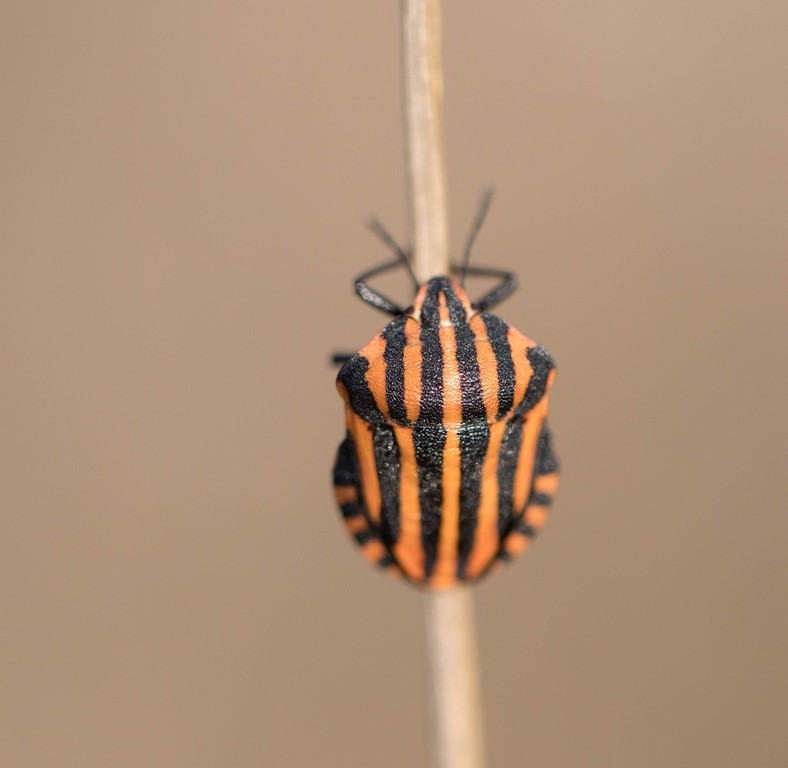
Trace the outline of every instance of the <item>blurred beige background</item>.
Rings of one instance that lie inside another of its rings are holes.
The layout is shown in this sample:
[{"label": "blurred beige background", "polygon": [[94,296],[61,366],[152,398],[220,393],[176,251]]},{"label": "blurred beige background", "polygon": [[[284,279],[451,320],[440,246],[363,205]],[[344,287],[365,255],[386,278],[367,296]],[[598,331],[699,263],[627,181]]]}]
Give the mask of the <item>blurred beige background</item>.
[{"label": "blurred beige background", "polygon": [[[386,256],[359,221],[373,211],[399,236],[406,228],[398,70],[398,3],[4,1],[0,15],[1,146],[0,335],[2,436],[0,534],[0,767],[5,768],[218,768],[425,765],[420,595],[369,570],[345,537],[332,499],[329,472],[344,425],[328,352],[362,346],[386,320],[352,296],[352,276]],[[446,110],[452,239],[459,249],[483,183],[494,182],[498,196],[474,254],[476,262],[517,268],[523,286],[499,314],[550,349],[560,364],[552,420],[564,464],[561,494],[544,535],[523,559],[476,590],[491,767],[604,768],[788,766],[788,589],[786,489],[786,248],[788,244],[788,4],[759,0],[455,3],[445,7]]]}]

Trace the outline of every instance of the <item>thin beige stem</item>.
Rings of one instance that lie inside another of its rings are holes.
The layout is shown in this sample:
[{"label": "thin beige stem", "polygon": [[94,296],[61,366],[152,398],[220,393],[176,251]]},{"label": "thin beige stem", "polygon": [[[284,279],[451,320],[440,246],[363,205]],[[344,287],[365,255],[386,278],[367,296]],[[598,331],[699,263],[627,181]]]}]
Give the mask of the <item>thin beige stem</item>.
[{"label": "thin beige stem", "polygon": [[402,37],[404,76],[404,102],[411,237],[414,250],[414,270],[419,280],[424,282],[433,276],[447,274],[449,265],[447,204],[443,133],[443,77],[442,73],[440,0],[402,0]]},{"label": "thin beige stem", "polygon": [[430,693],[430,765],[434,768],[485,768],[483,724],[473,605],[473,598],[469,587],[424,594],[424,601]]},{"label": "thin beige stem", "polygon": [[[440,0],[401,0],[404,77],[404,100],[411,236],[414,270],[421,283],[433,276],[447,274],[449,265],[447,204],[443,133],[443,78],[442,73]],[[468,587],[424,594],[428,678],[430,763],[433,768],[484,768],[484,745],[477,651],[472,596]]]}]

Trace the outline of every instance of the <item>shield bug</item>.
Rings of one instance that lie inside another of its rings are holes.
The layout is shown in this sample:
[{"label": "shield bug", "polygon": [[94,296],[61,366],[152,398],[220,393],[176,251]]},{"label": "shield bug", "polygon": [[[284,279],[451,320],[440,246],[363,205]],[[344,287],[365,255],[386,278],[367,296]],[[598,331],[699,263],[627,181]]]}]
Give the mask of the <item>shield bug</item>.
[{"label": "shield bug", "polygon": [[[395,318],[357,354],[335,357],[342,364],[336,383],[345,404],[347,433],[339,448],[334,469],[335,495],[346,525],[368,560],[419,585],[438,588],[474,581],[523,551],[544,523],[557,486],[558,466],[546,420],[549,394],[556,370],[549,352],[488,311],[516,289],[516,275],[504,270],[469,266],[469,253],[490,202],[487,194],[471,229],[461,265],[452,266],[449,276],[438,276],[419,286],[410,267],[409,257],[376,222],[372,228],[396,252],[396,258],[361,274],[354,284],[361,299]],[[403,309],[367,285],[371,277],[398,267],[407,269],[417,290],[412,306]],[[498,278],[496,287],[473,303],[463,288],[467,275]]]}]

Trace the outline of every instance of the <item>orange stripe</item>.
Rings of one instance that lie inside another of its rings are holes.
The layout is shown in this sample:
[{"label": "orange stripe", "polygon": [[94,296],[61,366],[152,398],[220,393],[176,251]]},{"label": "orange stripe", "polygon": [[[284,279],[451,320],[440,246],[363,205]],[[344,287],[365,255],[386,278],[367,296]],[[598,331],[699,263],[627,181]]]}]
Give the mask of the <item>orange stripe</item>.
[{"label": "orange stripe", "polygon": [[544,524],[550,510],[544,506],[534,504],[530,504],[526,509],[525,518],[525,522],[533,527],[534,529],[539,530]]},{"label": "orange stripe", "polygon": [[448,586],[456,581],[457,555],[457,545],[459,533],[460,459],[459,437],[456,428],[462,421],[462,396],[456,350],[456,334],[450,319],[445,296],[442,292],[439,296],[439,336],[443,357],[443,389],[444,401],[443,424],[447,431],[443,455],[441,516],[435,564],[429,583],[434,586]]},{"label": "orange stripe", "polygon": [[394,548],[394,555],[404,572],[411,578],[418,580],[423,579],[424,567],[424,554],[421,542],[421,531],[419,489],[419,484],[412,429],[394,426],[394,433],[400,453],[400,533]]},{"label": "orange stripe", "polygon": [[447,429],[456,429],[462,422],[462,396],[459,369],[456,357],[456,336],[454,327],[450,323],[448,309],[446,303],[445,294],[441,293],[439,297],[439,315],[440,319],[439,338],[443,354],[443,397],[444,401],[443,420],[443,426]]},{"label": "orange stripe", "polygon": [[480,316],[476,315],[471,319],[470,326],[475,335],[484,404],[490,428],[490,439],[482,472],[480,500],[477,515],[477,525],[474,536],[474,544],[469,557],[466,572],[469,579],[476,578],[483,572],[497,552],[500,545],[500,541],[497,524],[498,516],[498,497],[499,487],[497,474],[500,446],[506,425],[505,421],[495,422],[498,406],[498,389],[499,385],[496,358],[489,340],[486,327]]},{"label": "orange stripe", "polygon": [[413,423],[418,419],[420,412],[420,404],[422,388],[421,373],[421,367],[422,351],[420,339],[420,325],[408,317],[405,328],[406,345],[404,351],[404,384],[405,392],[404,396],[407,419]]},{"label": "orange stripe", "polygon": [[558,473],[552,473],[550,474],[537,476],[534,485],[536,492],[545,493],[552,495],[556,493],[558,482]]},{"label": "orange stripe", "polygon": [[441,519],[436,561],[430,581],[430,586],[443,587],[455,583],[457,568],[457,545],[459,536],[460,492],[460,483],[461,479],[459,434],[454,430],[448,430],[446,436],[446,441],[443,454],[443,462]]},{"label": "orange stripe", "polygon": [[346,410],[348,414],[348,427],[355,445],[359,461],[363,496],[370,518],[375,524],[379,524],[381,511],[381,494],[375,461],[372,433],[372,426],[356,414],[347,405]]},{"label": "orange stripe", "polygon": [[348,503],[357,502],[357,492],[355,487],[351,486],[335,486],[335,496],[338,504],[341,505]]},{"label": "orange stripe", "polygon": [[541,400],[526,415],[521,449],[514,482],[513,506],[515,515],[523,511],[531,485],[533,475],[535,452],[542,426],[547,413],[549,401],[549,391],[554,379],[554,369],[548,376],[545,393]]},{"label": "orange stripe", "polygon": [[382,557],[386,554],[386,550],[383,544],[378,540],[373,540],[368,542],[361,547],[362,553],[369,561],[376,565],[380,559]]},{"label": "orange stripe", "polygon": [[345,523],[347,527],[353,535],[369,528],[366,519],[362,516],[352,518],[346,519]]},{"label": "orange stripe", "polygon": [[501,441],[506,427],[506,421],[500,421],[490,426],[490,439],[482,472],[481,491],[473,549],[470,554],[467,567],[467,576],[472,579],[478,577],[496,555],[500,545],[500,539],[498,531],[499,487],[497,475]]},{"label": "orange stripe", "polygon": [[530,340],[514,328],[510,327],[507,336],[510,345],[515,372],[514,405],[517,406],[524,398],[527,386],[533,372],[526,355],[527,351],[534,344]]},{"label": "orange stripe", "polygon": [[542,402],[529,411],[525,422],[519,458],[514,480],[513,499],[513,514],[516,516],[523,512],[531,485],[535,452],[544,417],[544,403]]},{"label": "orange stripe", "polygon": [[359,354],[369,360],[369,367],[366,373],[365,379],[374,398],[377,406],[386,419],[390,418],[386,395],[386,364],[383,357],[387,342],[378,334]]},{"label": "orange stripe", "polygon": [[520,554],[529,546],[531,539],[528,537],[516,531],[514,531],[508,535],[504,542],[504,550],[514,557]]},{"label": "orange stripe", "polygon": [[477,314],[470,320],[470,326],[475,336],[477,356],[481,377],[483,400],[487,415],[487,419],[490,424],[494,422],[497,415],[499,391],[497,361],[488,337],[486,327],[481,317]]}]

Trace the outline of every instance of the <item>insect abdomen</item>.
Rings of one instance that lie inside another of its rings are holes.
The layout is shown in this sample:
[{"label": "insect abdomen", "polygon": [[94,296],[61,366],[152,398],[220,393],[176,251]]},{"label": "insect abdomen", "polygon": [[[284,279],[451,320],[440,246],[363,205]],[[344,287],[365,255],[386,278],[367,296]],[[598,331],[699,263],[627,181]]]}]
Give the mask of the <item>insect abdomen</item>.
[{"label": "insect abdomen", "polygon": [[[522,551],[544,521],[556,485],[557,467],[548,443],[549,433],[537,413],[531,420],[540,427],[533,445],[528,421],[519,415],[491,425],[489,435],[477,430],[446,430],[443,451],[430,451],[428,460],[417,461],[418,430],[384,426],[373,427],[350,412],[348,440],[357,455],[372,446],[372,461],[358,459],[352,473],[364,524],[348,525],[369,560],[390,568],[395,567],[411,580],[437,587],[450,586],[459,581],[473,581],[484,575],[497,558],[506,560]],[[346,486],[339,486],[336,479],[338,500],[347,496]],[[521,505],[518,497],[522,487],[529,489]],[[479,457],[469,472],[468,456]],[[530,507],[532,514],[527,522],[523,513]],[[541,438],[542,456],[535,456]]]}]

